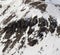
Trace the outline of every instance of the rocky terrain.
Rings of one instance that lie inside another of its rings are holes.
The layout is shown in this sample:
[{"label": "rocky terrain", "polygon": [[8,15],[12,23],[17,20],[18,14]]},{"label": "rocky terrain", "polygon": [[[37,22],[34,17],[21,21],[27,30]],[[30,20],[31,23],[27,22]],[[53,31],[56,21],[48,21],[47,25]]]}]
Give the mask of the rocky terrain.
[{"label": "rocky terrain", "polygon": [[60,55],[60,42],[59,44],[60,40],[60,1],[58,0],[0,0],[0,55]]}]

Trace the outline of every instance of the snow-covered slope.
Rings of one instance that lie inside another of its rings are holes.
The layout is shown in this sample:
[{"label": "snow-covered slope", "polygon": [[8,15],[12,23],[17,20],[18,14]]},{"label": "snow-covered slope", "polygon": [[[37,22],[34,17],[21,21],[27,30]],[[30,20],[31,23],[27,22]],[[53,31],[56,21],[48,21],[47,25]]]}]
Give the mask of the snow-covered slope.
[{"label": "snow-covered slope", "polygon": [[60,42],[59,44],[60,40],[60,0],[0,0],[0,55],[60,55]]}]

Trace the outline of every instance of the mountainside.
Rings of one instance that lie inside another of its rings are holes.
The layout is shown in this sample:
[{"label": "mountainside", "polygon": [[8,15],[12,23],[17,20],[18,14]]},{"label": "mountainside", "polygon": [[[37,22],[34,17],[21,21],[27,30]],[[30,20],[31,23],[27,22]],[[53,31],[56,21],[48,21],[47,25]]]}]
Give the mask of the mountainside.
[{"label": "mountainside", "polygon": [[60,0],[0,0],[0,55],[60,55],[60,42],[59,44],[60,40]]}]

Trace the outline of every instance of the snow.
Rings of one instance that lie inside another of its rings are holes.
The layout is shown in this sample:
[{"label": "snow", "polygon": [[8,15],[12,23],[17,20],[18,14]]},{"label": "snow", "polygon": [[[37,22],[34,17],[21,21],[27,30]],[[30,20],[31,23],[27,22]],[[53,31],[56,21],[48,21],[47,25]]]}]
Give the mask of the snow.
[{"label": "snow", "polygon": [[[0,4],[2,4],[3,5],[3,8],[2,9],[0,8],[0,15],[5,8],[5,6],[9,5],[10,3],[11,7],[7,10],[5,15],[0,16],[0,27],[2,27],[3,29],[4,25],[3,24],[3,20],[6,19],[6,17],[8,17],[8,15],[10,15],[11,13],[15,12],[18,18],[15,17],[11,21],[7,22],[10,23],[10,22],[15,21],[21,19],[22,17],[25,17],[26,18],[26,17],[28,18],[32,16],[33,17],[37,15],[39,19],[39,17],[42,17],[42,16],[48,20],[49,15],[52,15],[54,18],[57,19],[58,22],[58,26],[60,24],[60,10],[54,4],[59,4],[60,5],[60,0],[47,0],[45,1],[49,5],[47,6],[46,12],[44,12],[43,15],[40,10],[33,8],[30,9],[30,6],[29,5],[22,4],[22,0],[6,0],[5,1],[4,0],[2,1],[0,0]],[[58,38],[58,36],[56,36],[53,34],[51,35],[51,33],[48,33],[47,37],[42,40],[42,41],[39,41],[39,44],[32,47],[31,47],[27,45],[27,48],[22,50],[24,50],[24,53],[22,55],[60,55],[60,38]],[[0,45],[0,55],[3,55],[2,50],[4,46],[3,45]],[[17,50],[14,49],[10,53],[4,55],[11,55],[11,53],[12,53]],[[41,52],[39,52],[41,47],[43,46],[43,50]],[[29,11],[29,13],[26,16],[24,16],[26,12]],[[25,8],[25,11],[23,11],[21,12],[21,9],[23,9],[23,7]],[[17,52],[14,55],[18,55],[18,53]],[[56,51],[57,48],[59,49],[59,51]],[[36,31],[38,27],[36,27]],[[46,47],[46,45],[48,46]],[[24,35],[27,36],[27,35]],[[4,6],[4,5],[6,5]],[[59,7],[60,8],[60,7]],[[16,46],[17,47],[17,46]]]}]

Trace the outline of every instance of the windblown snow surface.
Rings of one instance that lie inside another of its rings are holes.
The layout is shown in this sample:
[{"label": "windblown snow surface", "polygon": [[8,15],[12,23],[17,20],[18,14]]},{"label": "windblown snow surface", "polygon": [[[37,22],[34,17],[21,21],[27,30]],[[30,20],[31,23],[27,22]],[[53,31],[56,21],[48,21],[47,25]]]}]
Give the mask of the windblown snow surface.
[{"label": "windblown snow surface", "polygon": [[0,55],[60,55],[60,0],[0,0]]}]

